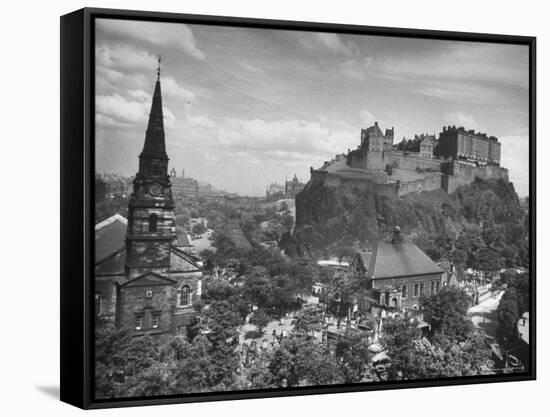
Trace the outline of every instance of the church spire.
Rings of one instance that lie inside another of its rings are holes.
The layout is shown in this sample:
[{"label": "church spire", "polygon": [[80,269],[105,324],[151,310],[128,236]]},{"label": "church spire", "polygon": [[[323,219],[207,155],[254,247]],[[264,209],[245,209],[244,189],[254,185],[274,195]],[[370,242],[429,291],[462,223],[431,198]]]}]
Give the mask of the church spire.
[{"label": "church spire", "polygon": [[160,73],[161,72],[160,68],[161,58],[159,57],[158,61],[157,76],[148,123],[146,134],[144,148],[139,158],[147,157],[151,157],[163,159],[168,159],[165,146],[165,137],[163,121],[162,98],[161,94]]}]

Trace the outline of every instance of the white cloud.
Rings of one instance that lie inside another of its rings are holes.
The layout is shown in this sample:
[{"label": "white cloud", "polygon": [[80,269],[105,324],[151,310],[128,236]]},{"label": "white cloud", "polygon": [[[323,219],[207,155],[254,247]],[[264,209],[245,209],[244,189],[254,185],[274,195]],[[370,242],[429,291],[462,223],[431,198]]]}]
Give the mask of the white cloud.
[{"label": "white cloud", "polygon": [[450,101],[468,103],[486,104],[492,102],[496,102],[498,99],[497,91],[477,84],[461,83],[437,83],[431,82],[423,86],[414,90],[415,92],[425,96],[446,101]]},{"label": "white cloud", "polygon": [[161,79],[163,96],[175,98],[189,104],[195,99],[195,94],[189,90],[181,86],[171,77],[164,77]]},{"label": "white cloud", "polygon": [[144,100],[135,101],[126,99],[117,93],[112,95],[105,95],[97,96],[95,101],[96,105],[96,113],[116,120],[120,122],[131,123],[135,123],[148,115],[150,103],[148,105]]},{"label": "white cloud", "polygon": [[343,42],[338,34],[332,33],[311,33],[303,36],[299,41],[301,45],[310,50],[327,50],[336,53],[343,54],[347,56],[351,56],[359,53],[359,49],[353,41]]},{"label": "white cloud", "polygon": [[157,65],[157,60],[158,58],[146,51],[134,48],[128,45],[119,43],[112,45],[96,45],[96,65],[108,68],[117,68],[147,70],[151,72],[152,74]]},{"label": "white cloud", "polygon": [[467,129],[479,129],[480,127],[475,119],[473,115],[468,114],[461,111],[455,112],[448,112],[444,114],[444,120],[448,123],[453,125],[465,127]]},{"label": "white cloud", "polygon": [[360,110],[359,112],[359,116],[361,124],[363,128],[369,127],[373,125],[375,121],[377,121],[375,117],[370,111],[366,110]]},{"label": "white cloud", "polygon": [[[145,125],[149,114],[151,103],[149,100],[145,100],[143,95],[140,95],[136,98],[128,99],[118,94],[110,95],[98,95],[95,100],[96,108],[96,124],[101,127],[117,127],[128,126],[137,127],[141,125]],[[168,108],[164,107],[163,111],[164,117],[164,123],[166,128],[173,128],[175,123],[175,116]]]},{"label": "white cloud", "polygon": [[122,38],[129,38],[161,48],[174,48],[201,61],[205,58],[205,54],[197,47],[195,39],[192,32],[187,25],[179,23],[164,23],[128,20],[96,19],[96,26],[97,30],[116,35]]}]

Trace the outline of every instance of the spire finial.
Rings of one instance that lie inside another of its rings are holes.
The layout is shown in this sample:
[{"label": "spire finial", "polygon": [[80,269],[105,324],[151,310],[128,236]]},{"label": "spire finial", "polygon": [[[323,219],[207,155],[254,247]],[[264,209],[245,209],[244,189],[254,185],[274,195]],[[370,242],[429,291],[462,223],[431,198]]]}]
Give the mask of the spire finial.
[{"label": "spire finial", "polygon": [[161,63],[161,57],[159,54],[158,60],[157,77],[157,81],[161,80],[160,79],[161,67],[160,69]]}]

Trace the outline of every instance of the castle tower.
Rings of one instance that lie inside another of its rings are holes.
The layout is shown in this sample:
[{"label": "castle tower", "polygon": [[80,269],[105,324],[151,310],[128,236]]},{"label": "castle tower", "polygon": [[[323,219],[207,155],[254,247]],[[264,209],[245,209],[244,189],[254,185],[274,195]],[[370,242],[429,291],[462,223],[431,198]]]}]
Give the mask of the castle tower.
[{"label": "castle tower", "polygon": [[139,170],[133,183],[133,192],[129,201],[128,224],[126,242],[127,254],[126,267],[130,277],[149,271],[163,272],[170,268],[170,249],[175,239],[175,220],[170,178],[168,174],[168,158],[165,146],[160,76],[160,57],[159,66],[145,138],[144,146],[139,158]]}]

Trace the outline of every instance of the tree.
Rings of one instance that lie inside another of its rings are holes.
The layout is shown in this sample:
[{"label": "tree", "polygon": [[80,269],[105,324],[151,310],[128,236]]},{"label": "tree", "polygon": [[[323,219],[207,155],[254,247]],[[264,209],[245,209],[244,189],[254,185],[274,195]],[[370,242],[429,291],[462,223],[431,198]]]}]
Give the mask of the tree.
[{"label": "tree", "polygon": [[271,379],[268,383],[278,387],[288,387],[311,386],[337,384],[343,381],[338,364],[334,356],[331,355],[327,348],[316,341],[293,334],[289,337],[284,339],[280,346],[273,351],[270,355],[268,368],[271,375]]},{"label": "tree", "polygon": [[269,324],[270,320],[270,318],[263,309],[257,309],[252,315],[249,322],[257,327],[258,332],[263,335],[263,329]]},{"label": "tree", "polygon": [[373,355],[368,349],[369,344],[361,335],[347,334],[337,342],[335,355],[339,360],[341,373],[345,383],[361,383],[375,381],[377,377],[374,371],[371,361]]},{"label": "tree", "polygon": [[468,338],[474,328],[467,316],[468,309],[471,303],[471,300],[467,293],[460,289],[452,287],[445,287],[436,294],[428,297],[422,297],[420,301],[425,314],[425,318],[431,325],[431,337],[441,340],[462,341]]},{"label": "tree", "polygon": [[307,336],[316,331],[318,332],[322,330],[322,318],[320,310],[309,309],[300,311],[296,316],[295,330],[298,332],[303,332]]},{"label": "tree", "polygon": [[192,228],[192,232],[197,235],[200,235],[206,232],[206,228],[203,222],[198,222],[200,223],[196,223]]},{"label": "tree", "polygon": [[431,341],[421,336],[419,331],[404,320],[389,320],[384,329],[385,335],[383,342],[391,361],[391,365],[388,372],[390,380],[434,378],[475,375],[490,373],[493,365],[491,358],[491,353],[482,336],[475,334],[463,341],[451,341],[441,344],[436,340]]},{"label": "tree", "polygon": [[530,299],[529,273],[517,274],[513,272],[509,272],[501,275],[501,280],[507,288],[500,301],[497,310],[498,332],[499,338],[506,346],[510,346],[516,343],[518,338],[517,327],[517,323],[521,316],[525,311],[529,311]]}]

